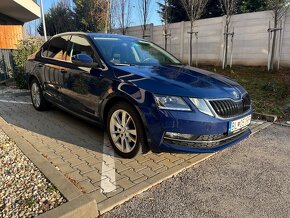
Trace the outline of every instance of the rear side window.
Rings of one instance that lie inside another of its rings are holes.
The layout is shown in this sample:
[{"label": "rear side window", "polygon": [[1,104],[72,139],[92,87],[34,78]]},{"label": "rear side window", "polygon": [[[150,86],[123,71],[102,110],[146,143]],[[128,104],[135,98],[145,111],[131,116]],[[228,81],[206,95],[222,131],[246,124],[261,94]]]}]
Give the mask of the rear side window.
[{"label": "rear side window", "polygon": [[65,54],[67,43],[68,39],[69,41],[69,36],[59,36],[61,37],[56,37],[50,40],[48,44],[44,47],[42,52],[42,56],[59,60],[64,60],[65,58]]},{"label": "rear side window", "polygon": [[73,35],[70,40],[68,44],[66,55],[66,59],[67,61],[71,61],[71,57],[77,54],[86,54],[90,56],[95,60],[95,57],[93,49],[92,49],[90,44],[86,38],[84,37]]}]

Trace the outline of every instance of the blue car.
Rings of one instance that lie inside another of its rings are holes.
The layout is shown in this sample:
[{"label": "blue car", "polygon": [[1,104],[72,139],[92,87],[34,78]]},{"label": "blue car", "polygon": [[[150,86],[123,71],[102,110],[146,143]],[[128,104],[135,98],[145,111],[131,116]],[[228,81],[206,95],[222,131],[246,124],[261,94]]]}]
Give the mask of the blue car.
[{"label": "blue car", "polygon": [[154,152],[163,152],[161,151],[195,153],[214,152],[223,149],[244,139],[250,134],[249,125],[251,120],[252,108],[249,95],[241,85],[223,76],[203,70],[183,65],[178,59],[152,42],[137,38],[122,35],[72,32],[56,35],[42,45],[40,50],[30,57],[26,64],[26,71],[33,105],[36,110],[40,111],[48,109],[52,104],[80,117],[102,126],[106,129],[112,146],[119,155],[125,158],[131,158],[150,149]]}]

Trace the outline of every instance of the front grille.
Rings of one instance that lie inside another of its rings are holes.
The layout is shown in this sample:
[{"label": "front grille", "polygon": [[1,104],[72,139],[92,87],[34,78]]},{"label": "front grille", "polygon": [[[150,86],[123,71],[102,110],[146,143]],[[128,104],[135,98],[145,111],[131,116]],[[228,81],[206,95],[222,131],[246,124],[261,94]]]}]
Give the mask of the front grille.
[{"label": "front grille", "polygon": [[249,95],[247,93],[242,99],[242,100],[236,102],[232,100],[228,99],[229,100],[211,100],[209,101],[211,105],[215,111],[217,115],[224,118],[228,118],[237,116],[242,114],[246,112],[250,109],[250,106],[251,104]]}]

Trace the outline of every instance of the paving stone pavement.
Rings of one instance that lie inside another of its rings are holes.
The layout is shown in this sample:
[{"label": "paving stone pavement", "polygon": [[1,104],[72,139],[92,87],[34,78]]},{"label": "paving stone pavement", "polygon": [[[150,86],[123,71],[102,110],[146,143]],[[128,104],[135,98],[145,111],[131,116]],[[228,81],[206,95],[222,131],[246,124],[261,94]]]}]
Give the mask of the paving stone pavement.
[{"label": "paving stone pavement", "polygon": [[[157,183],[177,173],[210,156],[212,154],[184,154],[164,153],[158,154],[150,153],[131,159],[123,159],[114,154],[111,148],[106,150],[107,154],[103,154],[104,146],[109,146],[104,134],[103,130],[56,108],[43,112],[36,111],[30,103],[30,97],[21,95],[19,96],[11,94],[2,94],[0,97],[0,116],[8,123],[28,142],[41,154],[51,162],[57,169],[74,183],[82,192],[87,193],[95,197],[101,213],[106,212],[114,206],[123,201]],[[253,129],[258,128],[264,122],[257,122],[252,124]],[[105,188],[109,185],[113,186],[112,192]]]}]

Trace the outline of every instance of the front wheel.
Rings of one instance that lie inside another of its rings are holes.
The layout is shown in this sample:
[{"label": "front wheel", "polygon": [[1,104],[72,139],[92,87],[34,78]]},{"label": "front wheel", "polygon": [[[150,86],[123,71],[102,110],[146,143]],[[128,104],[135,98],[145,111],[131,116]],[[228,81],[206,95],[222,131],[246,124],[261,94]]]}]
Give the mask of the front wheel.
[{"label": "front wheel", "polygon": [[32,103],[35,109],[39,111],[42,111],[48,109],[49,105],[49,104],[43,96],[43,93],[38,81],[35,79],[33,79],[30,84],[30,90]]},{"label": "front wheel", "polygon": [[138,114],[135,109],[128,104],[124,103],[118,103],[111,108],[108,114],[107,121],[107,130],[110,141],[116,153],[125,158],[131,158],[142,152],[142,148],[145,144],[144,133],[142,122]]}]

